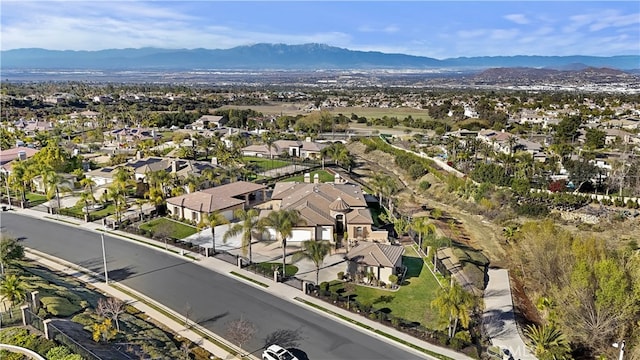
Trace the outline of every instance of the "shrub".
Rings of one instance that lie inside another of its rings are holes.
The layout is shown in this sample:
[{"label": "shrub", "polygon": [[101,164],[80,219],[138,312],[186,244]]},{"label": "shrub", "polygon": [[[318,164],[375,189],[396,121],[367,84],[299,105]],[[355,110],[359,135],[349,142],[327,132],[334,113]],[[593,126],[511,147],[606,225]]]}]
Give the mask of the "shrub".
[{"label": "shrub", "polygon": [[389,282],[392,284],[397,284],[398,280],[398,276],[394,274],[390,274],[392,275],[389,275]]},{"label": "shrub", "polygon": [[431,187],[431,183],[425,180],[426,181],[421,181],[419,184],[419,188],[421,191],[425,191],[429,189]]},{"label": "shrub", "polygon": [[342,280],[344,277],[344,273],[345,272],[341,271],[337,273],[337,276],[338,280]]},{"label": "shrub", "polygon": [[65,317],[69,316],[83,309],[78,305],[73,304],[67,299],[63,297],[52,297],[44,297],[40,299],[42,303],[47,312],[54,316]]}]

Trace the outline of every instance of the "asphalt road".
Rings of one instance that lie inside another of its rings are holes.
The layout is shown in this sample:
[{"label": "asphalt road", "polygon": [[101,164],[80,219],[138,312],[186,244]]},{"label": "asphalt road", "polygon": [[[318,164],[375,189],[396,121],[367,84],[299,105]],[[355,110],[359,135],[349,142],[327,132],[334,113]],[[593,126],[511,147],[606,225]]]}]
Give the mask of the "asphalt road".
[{"label": "asphalt road", "polygon": [[[388,343],[315,313],[246,284],[170,255],[106,235],[105,240],[110,280],[114,280],[134,289],[176,311],[184,314],[186,309],[190,307],[190,318],[209,330],[224,336],[228,322],[242,317],[254,323],[257,329],[256,337],[242,347],[261,357],[262,348],[273,340],[284,343],[291,342],[296,353],[303,359],[361,359],[366,360],[389,359],[415,359],[420,357]],[[103,266],[100,235],[80,228],[8,213],[0,213],[0,230],[19,238],[23,238],[23,245],[79,265],[98,273],[102,272]]]}]

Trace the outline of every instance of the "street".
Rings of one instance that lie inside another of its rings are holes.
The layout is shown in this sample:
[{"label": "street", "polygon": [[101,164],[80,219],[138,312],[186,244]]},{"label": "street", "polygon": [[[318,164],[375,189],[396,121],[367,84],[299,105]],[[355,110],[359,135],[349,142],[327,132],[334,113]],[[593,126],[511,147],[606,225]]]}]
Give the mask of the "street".
[{"label": "street", "polygon": [[[191,320],[224,337],[227,322],[243,317],[254,323],[257,329],[257,335],[243,347],[259,357],[262,350],[277,335],[285,335],[284,341],[289,341],[309,359],[413,359],[419,356],[326,317],[307,310],[290,302],[193,263],[188,259],[182,259],[130,242],[105,235],[106,249],[110,280],[119,282],[132,288],[182,314],[188,313]],[[100,235],[84,229],[4,212],[0,216],[1,231],[23,239],[23,245],[74,263],[98,273],[102,273],[102,257]]]}]

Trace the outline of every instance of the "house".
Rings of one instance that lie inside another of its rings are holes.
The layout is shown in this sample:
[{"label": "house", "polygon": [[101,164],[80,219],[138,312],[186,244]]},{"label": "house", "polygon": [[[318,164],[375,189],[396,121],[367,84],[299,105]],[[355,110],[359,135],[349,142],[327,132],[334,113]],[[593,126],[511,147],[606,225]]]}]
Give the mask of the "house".
[{"label": "house", "polygon": [[122,146],[127,146],[131,147],[136,141],[151,140],[155,140],[159,137],[154,129],[135,127],[137,128],[121,128],[115,129],[105,133],[105,137],[113,140],[118,143]]},{"label": "house", "polygon": [[[316,176],[312,184],[307,173],[304,182],[280,182],[276,183],[269,202],[263,204],[260,216],[266,216],[270,211],[285,210],[298,210],[302,221],[293,230],[288,242],[301,242],[309,240],[328,240],[338,248],[358,240],[388,241],[388,231],[373,230],[373,220],[362,190],[358,185],[344,182],[338,175],[333,183],[320,183]],[[275,235],[274,230],[269,230],[269,237],[273,239]]]},{"label": "house", "polygon": [[[74,190],[76,181],[76,176],[72,174],[61,173],[57,174],[60,178],[58,184],[58,188],[60,193],[67,191]],[[32,179],[33,184],[36,192],[46,193],[47,184],[45,184],[43,176],[39,175]]]},{"label": "house", "polygon": [[610,128],[604,129],[605,133],[606,133],[605,138],[605,144],[608,145],[615,143],[619,138],[622,144],[626,144],[631,143],[634,136],[635,135],[631,133],[620,129],[608,129]]},{"label": "house", "polygon": [[250,145],[242,149],[243,156],[269,157],[283,155],[305,159],[321,159],[321,150],[329,145],[310,141],[286,140],[277,140],[270,147],[265,144]]},{"label": "house", "polygon": [[249,182],[239,181],[167,199],[167,209],[170,214],[175,217],[192,221],[198,223],[202,221],[208,215],[216,211],[220,212],[229,220],[233,220],[235,210],[248,208],[252,203],[263,201],[266,197],[266,186]]},{"label": "house", "polygon": [[404,250],[404,246],[384,244],[372,242],[361,242],[349,251],[346,256],[347,262],[347,272],[353,279],[359,274],[365,278],[371,273],[380,281],[388,281],[390,275],[397,275],[402,270],[402,257]]},{"label": "house", "polygon": [[11,172],[12,162],[17,160],[18,161],[23,161],[28,159],[35,155],[39,150],[27,147],[20,146],[4,150],[0,150],[0,171],[6,174]]},{"label": "house", "polygon": [[210,162],[168,158],[156,157],[151,157],[141,158],[139,151],[137,158],[129,161],[125,164],[93,170],[86,173],[86,177],[90,178],[98,185],[103,185],[113,182],[112,177],[115,173],[116,169],[121,166],[125,166],[129,167],[133,170],[136,181],[144,180],[149,172],[153,172],[163,170],[169,174],[182,178],[186,178],[189,174],[200,175],[207,169],[213,169],[218,167]]},{"label": "house", "polygon": [[203,115],[192,123],[185,126],[185,129],[204,130],[221,126],[223,121],[223,116]]},{"label": "house", "polygon": [[[484,142],[493,146],[494,151],[499,151],[507,154],[512,152],[511,145],[510,140],[512,137],[517,139],[518,138],[514,135],[504,131],[497,132],[499,131],[489,130],[483,129],[478,132],[478,138]],[[514,146],[517,144],[513,144]]]}]

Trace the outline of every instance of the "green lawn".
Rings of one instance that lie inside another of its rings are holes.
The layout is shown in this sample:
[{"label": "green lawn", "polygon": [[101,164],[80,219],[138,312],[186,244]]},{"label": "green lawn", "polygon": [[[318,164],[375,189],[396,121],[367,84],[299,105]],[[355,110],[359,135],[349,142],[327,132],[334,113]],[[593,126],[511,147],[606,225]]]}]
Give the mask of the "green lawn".
[{"label": "green lawn", "polygon": [[289,162],[277,159],[273,159],[256,157],[243,157],[243,161],[244,161],[250,164],[255,164],[258,168],[257,172],[261,172],[286,166],[290,164]]},{"label": "green lawn", "polygon": [[35,193],[27,193],[26,196],[27,200],[32,204],[39,204],[43,203],[47,201],[47,199],[45,195],[43,195]]},{"label": "green lawn", "polygon": [[182,239],[192,235],[196,233],[197,231],[196,227],[175,221],[165,218],[158,218],[140,225],[140,228],[149,231],[153,233],[155,228],[162,224],[167,224],[171,230],[169,236],[178,239]]},{"label": "green lawn", "polygon": [[[375,310],[384,309],[391,315],[410,321],[419,323],[428,328],[439,328],[438,313],[430,307],[431,301],[436,297],[439,285],[427,266],[411,247],[405,247],[406,251],[403,257],[403,263],[408,269],[404,284],[396,291],[392,291],[356,285],[352,283],[341,283],[337,281],[332,282],[331,291],[337,291],[342,288],[345,292],[341,295],[352,294],[352,299],[364,304],[370,304]],[[386,279],[381,279],[387,283]]]},{"label": "green lawn", "polygon": [[[108,204],[105,208],[98,210],[89,210],[89,212],[93,218],[103,218],[113,214],[115,214],[115,206],[112,204]],[[86,212],[84,208],[84,204],[78,204],[72,207],[65,208],[65,210],[77,215],[79,218],[83,217]]]},{"label": "green lawn", "polygon": [[[325,170],[317,170],[319,171],[314,171],[310,173],[310,177],[312,182],[316,173],[317,173],[319,177],[319,182],[323,183],[324,182],[333,182],[334,180],[334,176]],[[289,178],[288,178],[282,181],[289,182],[303,182],[304,180],[304,175],[301,175]]]},{"label": "green lawn", "polygon": [[[254,265],[259,268],[263,273],[272,273],[276,268],[280,269],[283,263],[279,262],[262,262],[264,263],[259,263]],[[294,276],[298,271],[298,267],[294,265],[286,264],[285,272],[285,276]]]}]

